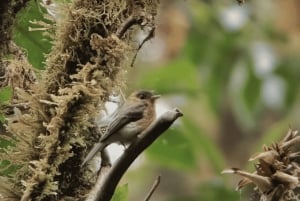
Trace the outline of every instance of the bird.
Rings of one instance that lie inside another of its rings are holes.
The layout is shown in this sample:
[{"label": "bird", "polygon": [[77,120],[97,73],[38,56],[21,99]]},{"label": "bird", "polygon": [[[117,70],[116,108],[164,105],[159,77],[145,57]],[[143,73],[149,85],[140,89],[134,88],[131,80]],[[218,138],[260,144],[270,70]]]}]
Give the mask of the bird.
[{"label": "bird", "polygon": [[99,142],[94,145],[94,146],[84,159],[80,167],[82,167],[95,156],[97,152],[101,151],[108,145],[116,142],[124,145],[129,144],[135,140],[140,133],[144,130],[152,123],[156,116],[155,109],[155,104],[156,100],[161,96],[156,94],[151,91],[145,90],[139,90],[132,93],[127,99],[112,116],[110,121],[104,134],[100,138]]}]

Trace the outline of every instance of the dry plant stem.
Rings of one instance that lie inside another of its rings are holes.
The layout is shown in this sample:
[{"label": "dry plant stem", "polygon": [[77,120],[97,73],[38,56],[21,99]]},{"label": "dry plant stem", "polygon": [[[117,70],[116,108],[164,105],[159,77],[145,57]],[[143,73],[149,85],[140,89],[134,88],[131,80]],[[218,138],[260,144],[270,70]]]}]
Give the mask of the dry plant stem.
[{"label": "dry plant stem", "polygon": [[153,38],[154,38],[155,34],[155,27],[154,27],[149,31],[148,35],[147,35],[139,46],[135,54],[134,55],[130,66],[133,67],[135,61],[138,53],[142,47],[143,47],[144,43]]},{"label": "dry plant stem", "polygon": [[154,192],[160,183],[161,177],[162,176],[158,176],[154,182],[149,192],[145,198],[144,201],[149,201]]},{"label": "dry plant stem", "polygon": [[[178,109],[174,109],[165,113],[150,125],[140,136],[134,143],[129,146],[124,153],[114,165],[109,172],[107,170],[105,176],[101,171],[101,175],[99,177],[99,181],[96,187],[92,190],[88,197],[90,198],[91,196],[90,194],[93,193],[95,197],[92,199],[87,200],[90,201],[107,201],[111,199],[118,184],[121,178],[135,159],[149,146],[165,131],[168,129],[177,118],[183,115]],[[96,195],[94,190],[94,189],[97,189]]]},{"label": "dry plant stem", "polygon": [[133,15],[132,15],[129,17],[127,19],[121,26],[117,31],[116,34],[119,38],[122,38],[124,34],[128,29],[134,25],[137,25],[141,23],[142,21],[142,17],[141,19],[142,13],[141,15],[137,14]]}]

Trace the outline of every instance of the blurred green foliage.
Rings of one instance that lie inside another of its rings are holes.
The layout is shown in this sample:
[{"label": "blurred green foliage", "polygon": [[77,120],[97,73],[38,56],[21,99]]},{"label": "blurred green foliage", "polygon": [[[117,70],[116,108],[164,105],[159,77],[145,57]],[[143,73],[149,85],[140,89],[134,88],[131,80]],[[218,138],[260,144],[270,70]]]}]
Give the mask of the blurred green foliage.
[{"label": "blurred green foliage", "polygon": [[181,129],[175,129],[170,131],[168,131],[162,136],[151,146],[147,152],[148,156],[150,160],[169,168],[175,168],[181,170],[188,170],[192,168],[197,168],[197,163],[195,153],[193,149],[194,147],[190,145],[189,139],[182,135]]},{"label": "blurred green foliage", "polygon": [[146,152],[148,157],[153,161],[170,168],[174,168],[180,170],[194,170],[198,168],[198,161],[199,153],[205,153],[204,157],[209,161],[216,172],[220,172],[224,167],[224,160],[222,155],[219,149],[215,146],[214,142],[210,139],[196,126],[194,122],[187,118],[183,117],[182,121],[182,125],[170,129],[156,141],[154,143]]},{"label": "blurred green foliage", "polygon": [[[235,151],[245,154],[243,158],[230,159],[235,160],[247,161],[249,152],[260,151],[263,144],[269,144],[280,139],[286,132],[296,113],[292,111],[297,107],[296,102],[298,98],[297,93],[299,89],[299,79],[300,69],[295,66],[300,64],[297,54],[274,51],[275,64],[268,66],[270,58],[256,58],[254,46],[258,43],[277,50],[289,41],[287,36],[272,25],[272,19],[263,18],[254,11],[255,6],[248,2],[242,8],[245,15],[249,15],[248,20],[239,30],[227,30],[221,24],[220,13],[224,10],[230,8],[238,9],[234,3],[215,1],[210,2],[202,1],[192,1],[184,5],[179,2],[172,4],[178,7],[182,6],[189,11],[190,28],[184,48],[180,52],[176,59],[161,64],[154,68],[145,68],[138,74],[136,87],[152,88],[162,94],[179,95],[184,96],[186,108],[185,115],[180,121],[181,125],[170,130],[151,146],[147,153],[150,159],[165,167],[178,170],[178,174],[182,172],[196,172],[206,160],[214,170],[217,177],[221,169],[226,168],[226,159],[231,157],[222,152],[223,148],[219,146],[222,142],[217,143],[213,140],[202,122],[193,115],[188,115],[199,111],[200,109],[189,106],[195,98],[204,98],[209,101],[201,101],[201,108],[206,108],[214,114],[197,114],[217,117],[216,123],[212,125],[217,127],[218,135],[224,135],[218,139],[225,139],[233,134],[240,136],[237,140],[244,140],[245,146]],[[237,193],[224,187],[225,183],[218,185],[200,182],[202,195],[183,198],[171,199],[175,201],[186,200],[237,200],[241,199]],[[284,85],[283,91],[274,84],[272,89],[265,89],[268,79],[274,77],[278,78]],[[272,100],[275,92],[282,97],[283,102],[274,106]],[[220,129],[225,125],[229,128],[235,128],[234,132]],[[240,143],[232,139],[232,151]],[[258,59],[267,59],[260,61],[255,61]],[[263,72],[269,68],[269,72]],[[240,16],[235,16],[236,20]],[[167,37],[172,37],[170,33]]]},{"label": "blurred green foliage", "polygon": [[169,201],[222,201],[236,201],[241,200],[241,196],[235,191],[225,186],[224,183],[220,182],[210,181],[211,182],[206,182],[201,184],[198,188],[196,195],[188,197],[178,197],[168,200]]},{"label": "blurred green foliage", "polygon": [[240,200],[240,195],[235,191],[234,190],[224,186],[224,183],[220,182],[215,182],[211,181],[211,182],[204,183],[200,185],[199,190],[199,200],[204,201],[213,201],[213,200],[217,201],[221,200],[224,201],[236,201]]},{"label": "blurred green foliage", "polygon": [[148,76],[141,76],[139,81],[143,87],[151,89],[156,89],[163,93],[168,93],[172,92],[175,93],[196,94],[199,89],[199,83],[196,76],[197,74],[197,69],[195,68],[193,63],[191,63],[189,59],[184,59],[180,58],[180,59],[172,61],[164,66],[163,68],[155,69],[149,69],[145,72]]}]

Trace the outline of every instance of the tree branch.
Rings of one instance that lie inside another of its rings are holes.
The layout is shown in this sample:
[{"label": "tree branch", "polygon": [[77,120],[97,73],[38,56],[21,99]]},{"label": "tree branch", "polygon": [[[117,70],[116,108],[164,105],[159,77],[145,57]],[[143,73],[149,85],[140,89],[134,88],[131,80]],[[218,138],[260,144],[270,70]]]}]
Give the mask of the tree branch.
[{"label": "tree branch", "polygon": [[[168,111],[161,116],[155,121],[143,132],[141,134],[137,140],[133,143],[126,149],[124,153],[113,166],[110,170],[102,173],[99,176],[97,184],[94,188],[89,195],[89,200],[85,201],[107,201],[111,199],[118,184],[121,178],[135,159],[149,146],[165,131],[168,129],[177,118],[184,115],[177,109],[171,110],[173,111]],[[91,193],[93,193],[94,198],[91,200]]]},{"label": "tree branch", "polygon": [[93,188],[90,192],[85,200],[86,201],[95,201],[95,197],[96,198],[98,193],[98,189],[101,189],[102,186],[105,181],[104,182],[105,176],[109,173],[110,167],[111,166],[102,166],[99,171],[100,173],[98,177],[97,181]]}]

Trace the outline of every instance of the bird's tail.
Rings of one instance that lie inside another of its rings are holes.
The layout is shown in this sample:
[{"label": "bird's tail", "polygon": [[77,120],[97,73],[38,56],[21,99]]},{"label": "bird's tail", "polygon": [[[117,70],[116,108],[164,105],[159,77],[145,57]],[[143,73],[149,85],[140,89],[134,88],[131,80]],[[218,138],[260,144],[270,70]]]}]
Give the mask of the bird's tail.
[{"label": "bird's tail", "polygon": [[95,156],[98,151],[102,151],[103,148],[104,150],[105,144],[106,143],[103,143],[99,142],[94,145],[94,146],[85,158],[80,166],[81,168],[89,161]]}]

